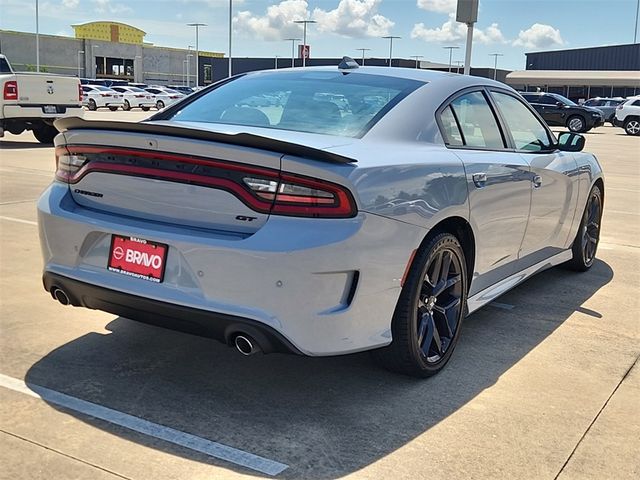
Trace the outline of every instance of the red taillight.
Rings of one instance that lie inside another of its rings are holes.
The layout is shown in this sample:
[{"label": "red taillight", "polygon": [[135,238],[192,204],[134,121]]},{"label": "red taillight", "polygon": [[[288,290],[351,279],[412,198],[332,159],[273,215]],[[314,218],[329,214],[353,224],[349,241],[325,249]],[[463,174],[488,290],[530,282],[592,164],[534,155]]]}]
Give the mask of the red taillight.
[{"label": "red taillight", "polygon": [[173,95],[168,98],[173,99],[177,99],[181,97],[177,95]]},{"label": "red taillight", "polygon": [[83,98],[83,93],[82,86],[79,82],[78,87],[78,98],[79,102],[82,102]]},{"label": "red taillight", "polygon": [[18,100],[18,90],[17,81],[7,81],[4,85],[4,89],[3,96],[4,100]]},{"label": "red taillight", "polygon": [[[226,190],[234,195],[249,207],[258,212],[292,216],[323,218],[347,218],[355,216],[357,212],[353,197],[347,188],[331,182],[265,168],[204,158],[111,147],[68,146],[56,148],[56,176],[58,180],[74,184],[91,172],[101,172],[153,178],[176,182],[187,183]],[[169,168],[173,162],[174,168]]]},{"label": "red taillight", "polygon": [[145,95],[139,94],[134,96],[136,97],[134,98],[145,98]]},{"label": "red taillight", "polygon": [[104,97],[110,97],[113,95],[109,93],[102,93],[101,96]]}]

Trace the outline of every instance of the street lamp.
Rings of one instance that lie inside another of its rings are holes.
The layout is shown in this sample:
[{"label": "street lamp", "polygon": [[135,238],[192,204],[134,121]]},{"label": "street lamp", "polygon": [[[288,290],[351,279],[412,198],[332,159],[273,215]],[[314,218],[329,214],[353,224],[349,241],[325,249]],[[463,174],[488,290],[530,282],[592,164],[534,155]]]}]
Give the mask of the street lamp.
[{"label": "street lamp", "polygon": [[389,35],[391,36],[385,36],[381,38],[385,39],[389,39],[390,41],[389,63],[389,67],[393,66],[392,65],[393,42],[394,39],[401,39],[401,37],[399,36],[395,36]]},{"label": "street lamp", "polygon": [[497,63],[498,57],[503,56],[503,54],[499,53],[493,53],[488,55],[494,57],[494,72],[493,79],[496,80],[497,76]]},{"label": "street lamp", "polygon": [[362,61],[361,65],[364,66],[365,64],[365,52],[372,50],[369,48],[359,48],[355,50],[357,50],[362,52]]},{"label": "street lamp", "polygon": [[449,63],[448,72],[451,72],[452,64],[452,51],[461,47],[458,46],[445,46],[444,49],[448,49],[449,51]]},{"label": "street lamp", "polygon": [[80,58],[81,54],[83,54],[86,52],[83,50],[78,50],[77,55],[77,60],[78,74],[78,78],[81,78],[81,67]]},{"label": "street lamp", "polygon": [[229,52],[228,54],[229,58],[228,71],[228,77],[232,77],[232,23],[233,7],[232,0],[229,0],[229,14],[228,23],[229,21],[228,30],[228,48]]},{"label": "street lamp", "polygon": [[287,41],[291,41],[292,42],[291,49],[291,68],[295,68],[295,42],[298,41],[303,40],[299,38],[288,38],[283,40]]},{"label": "street lamp", "polygon": [[38,0],[36,0],[35,10],[36,16],[36,71],[40,73],[40,68],[39,35],[39,4]]},{"label": "street lamp", "polygon": [[278,60],[279,56],[277,55],[275,55],[274,60],[274,65],[275,69],[278,69]]},{"label": "street lamp", "polygon": [[455,61],[455,62],[457,66],[456,69],[456,73],[459,74],[460,72],[460,68],[463,63],[462,61],[458,60]]},{"label": "street lamp", "polygon": [[294,21],[294,23],[303,25],[303,60],[303,67],[306,67],[307,45],[306,39],[307,31],[307,25],[309,24],[313,24],[317,23],[316,21],[312,20],[301,20],[297,21]]},{"label": "street lamp", "polygon": [[415,59],[415,68],[418,69],[418,63],[419,59],[424,58],[424,56],[420,55],[413,55],[409,58],[411,58]]},{"label": "street lamp", "polygon": [[196,86],[200,85],[199,84],[199,27],[207,26],[207,24],[201,23],[190,23],[186,25],[189,26],[195,27],[196,43]]},{"label": "street lamp", "polygon": [[187,86],[191,87],[190,86],[190,57],[192,57],[195,55],[188,53],[186,56],[186,74]]}]

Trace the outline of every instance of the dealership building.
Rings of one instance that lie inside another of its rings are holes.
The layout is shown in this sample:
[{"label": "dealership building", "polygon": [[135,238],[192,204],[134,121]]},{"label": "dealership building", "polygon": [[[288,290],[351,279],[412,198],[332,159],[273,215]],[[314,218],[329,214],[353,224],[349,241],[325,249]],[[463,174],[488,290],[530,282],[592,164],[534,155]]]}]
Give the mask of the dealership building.
[{"label": "dealership building", "polygon": [[564,50],[526,53],[526,70],[510,72],[506,77],[506,82],[518,90],[527,91],[543,91],[561,94],[575,101],[596,97],[626,97],[640,94],[640,43]]},{"label": "dealership building", "polygon": [[[200,69],[200,84],[210,84],[213,78],[212,63],[214,59],[223,57],[224,53],[199,51],[199,62],[195,61],[196,52],[192,49],[182,49],[157,46],[144,41],[145,32],[135,27],[118,22],[98,21],[73,26],[75,33],[75,37],[40,35],[40,71],[90,78],[112,79],[159,84],[186,84],[188,79],[190,84],[195,84],[196,72],[196,64]],[[35,70],[36,60],[36,35],[32,33],[0,30],[0,52],[7,56],[15,70],[21,71]]]}]

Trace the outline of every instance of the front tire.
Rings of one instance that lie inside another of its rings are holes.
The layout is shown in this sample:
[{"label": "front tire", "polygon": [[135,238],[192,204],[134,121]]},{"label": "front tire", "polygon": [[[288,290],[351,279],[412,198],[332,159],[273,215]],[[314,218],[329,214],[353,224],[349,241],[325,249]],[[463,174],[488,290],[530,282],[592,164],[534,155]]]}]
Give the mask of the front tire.
[{"label": "front tire", "polygon": [[162,100],[158,100],[156,104],[157,109],[160,110],[164,108],[165,106],[164,102]]},{"label": "front tire", "polygon": [[127,111],[131,110],[131,106],[128,100],[124,100],[123,109],[123,110]]},{"label": "front tire", "polygon": [[141,109],[146,112],[147,111],[151,110],[150,109],[150,107],[146,106],[142,106]]},{"label": "front tire", "polygon": [[586,123],[584,118],[578,115],[575,115],[568,118],[566,126],[571,132],[578,133],[583,133],[587,131],[586,127]]},{"label": "front tire", "polygon": [[108,107],[110,111],[117,111],[118,109],[118,107],[116,106],[110,106]]},{"label": "front tire", "polygon": [[390,346],[372,352],[374,359],[384,367],[392,371],[417,377],[428,377],[434,375],[443,369],[449,360],[457,343],[465,310],[467,291],[467,273],[464,252],[460,243],[456,237],[448,233],[443,233],[432,238],[418,250],[407,276],[392,319],[392,332],[393,340]]},{"label": "front tire", "polygon": [[629,135],[636,136],[640,135],[640,119],[634,118],[625,121],[624,128],[625,132]]},{"label": "front tire", "polygon": [[582,272],[589,270],[595,261],[597,248],[599,242],[601,221],[603,208],[602,193],[598,186],[594,185],[591,189],[579,228],[578,232],[572,246],[572,250],[573,258],[566,264],[570,269]]},{"label": "front tire", "polygon": [[45,144],[52,144],[55,137],[59,132],[55,127],[49,125],[45,125],[32,130],[32,132],[35,137],[40,143]]},{"label": "front tire", "polygon": [[88,105],[88,109],[92,111],[98,110],[97,109],[97,105],[96,103],[93,99],[89,99]]}]

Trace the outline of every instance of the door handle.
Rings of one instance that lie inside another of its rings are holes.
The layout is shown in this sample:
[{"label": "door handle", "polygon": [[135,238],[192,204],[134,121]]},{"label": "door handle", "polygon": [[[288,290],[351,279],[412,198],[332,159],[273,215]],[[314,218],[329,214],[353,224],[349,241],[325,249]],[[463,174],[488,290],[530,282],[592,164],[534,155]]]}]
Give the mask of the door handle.
[{"label": "door handle", "polygon": [[487,176],[486,173],[477,173],[472,175],[472,178],[474,183],[477,188],[481,188],[485,186],[487,180]]},{"label": "door handle", "polygon": [[533,187],[535,188],[539,188],[542,184],[542,180],[541,176],[537,175],[535,175],[532,179]]}]

